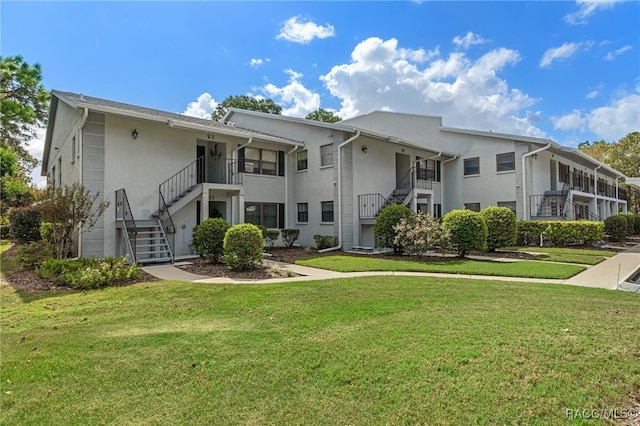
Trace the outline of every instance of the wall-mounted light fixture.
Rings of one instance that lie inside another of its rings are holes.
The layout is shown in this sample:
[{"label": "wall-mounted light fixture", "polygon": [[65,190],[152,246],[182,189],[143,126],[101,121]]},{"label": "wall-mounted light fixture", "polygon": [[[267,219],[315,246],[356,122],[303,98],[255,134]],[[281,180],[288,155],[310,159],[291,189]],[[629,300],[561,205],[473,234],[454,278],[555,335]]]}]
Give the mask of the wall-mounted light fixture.
[{"label": "wall-mounted light fixture", "polygon": [[366,154],[368,150],[368,147],[365,145],[363,145],[361,149],[362,149],[362,152]]},{"label": "wall-mounted light fixture", "polygon": [[535,152],[532,156],[533,159],[536,160],[537,160],[538,154],[536,153]]},{"label": "wall-mounted light fixture", "polygon": [[135,128],[132,132],[132,137],[135,139],[137,139],[138,135],[138,133],[136,129]]}]

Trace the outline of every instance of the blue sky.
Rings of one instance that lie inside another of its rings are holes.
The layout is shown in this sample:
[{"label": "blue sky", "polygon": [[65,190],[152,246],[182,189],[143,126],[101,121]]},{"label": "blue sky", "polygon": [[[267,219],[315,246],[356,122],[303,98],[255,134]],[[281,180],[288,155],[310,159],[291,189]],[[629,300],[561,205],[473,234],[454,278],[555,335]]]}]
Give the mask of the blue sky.
[{"label": "blue sky", "polygon": [[[0,2],[2,56],[22,55],[27,62],[42,64],[45,88],[68,91],[180,113],[205,116],[227,96],[245,94],[268,97],[283,105],[286,115],[303,116],[319,107],[332,110],[345,118],[379,109],[442,116],[444,125],[544,137],[572,147],[585,140],[616,141],[633,131],[640,131],[640,2],[636,1],[485,1],[269,2],[148,2]],[[41,156],[41,139],[32,142],[32,152]]]}]

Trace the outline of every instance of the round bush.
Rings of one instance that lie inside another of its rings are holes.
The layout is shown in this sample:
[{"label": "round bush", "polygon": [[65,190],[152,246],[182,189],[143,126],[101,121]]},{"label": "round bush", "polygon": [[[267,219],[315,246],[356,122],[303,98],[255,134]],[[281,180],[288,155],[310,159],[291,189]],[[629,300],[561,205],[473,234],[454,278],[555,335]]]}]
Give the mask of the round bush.
[{"label": "round bush", "polygon": [[202,222],[202,224],[195,227],[193,231],[193,244],[199,254],[210,259],[214,263],[218,263],[224,252],[224,241],[225,235],[230,226],[223,218],[208,218]]},{"label": "round bush", "polygon": [[226,233],[224,239],[224,253],[225,261],[229,267],[235,270],[252,270],[262,263],[262,255],[264,248],[264,244],[261,230],[256,225],[244,223],[232,226]]},{"label": "round bush", "polygon": [[609,217],[605,219],[605,234],[609,235],[612,240],[616,241],[622,241],[627,236],[628,224],[627,220],[624,215],[617,214]]},{"label": "round bush", "polygon": [[627,217],[628,226],[627,233],[630,235],[640,235],[640,214],[628,214]]},{"label": "round bush", "polygon": [[443,217],[442,224],[442,229],[450,231],[450,243],[457,251],[459,257],[464,257],[472,250],[484,250],[486,246],[487,234],[488,236],[487,226],[481,215],[477,212],[465,209],[463,210],[452,210]]},{"label": "round bush", "polygon": [[13,208],[9,211],[8,216],[10,224],[10,234],[21,244],[26,244],[32,242],[38,241],[41,239],[40,228],[42,220],[42,215],[39,208],[30,206],[26,207]]},{"label": "round bush", "polygon": [[514,245],[516,238],[516,219],[515,215],[511,209],[504,207],[488,207],[480,211],[480,214],[486,223],[488,232],[487,241],[487,251],[494,252],[496,248]]},{"label": "round bush", "polygon": [[374,227],[374,232],[378,245],[382,247],[390,247],[394,249],[394,252],[399,253],[402,251],[402,247],[398,245],[394,242],[396,235],[396,231],[394,230],[394,226],[399,223],[402,218],[408,219],[414,214],[408,207],[402,204],[393,204],[384,208],[377,217]]}]

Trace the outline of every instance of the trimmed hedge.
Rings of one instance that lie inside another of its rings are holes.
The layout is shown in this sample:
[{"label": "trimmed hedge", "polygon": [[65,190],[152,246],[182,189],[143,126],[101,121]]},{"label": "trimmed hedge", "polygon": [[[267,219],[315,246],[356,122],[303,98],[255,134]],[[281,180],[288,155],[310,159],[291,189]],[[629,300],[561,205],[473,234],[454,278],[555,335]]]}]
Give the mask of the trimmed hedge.
[{"label": "trimmed hedge", "polygon": [[382,210],[376,219],[376,222],[374,226],[374,232],[378,246],[392,248],[395,253],[401,253],[403,248],[395,244],[396,231],[394,230],[394,226],[399,223],[402,218],[408,218],[415,214],[408,207],[403,204],[391,204]]},{"label": "trimmed hedge", "polygon": [[450,243],[456,250],[459,257],[464,257],[472,250],[485,250],[488,233],[487,226],[482,216],[477,212],[465,209],[461,210],[452,210],[443,217],[442,222],[442,229],[450,231]]},{"label": "trimmed hedge", "polygon": [[295,242],[299,237],[300,231],[299,229],[286,229],[286,228],[281,230],[281,233],[283,241],[286,247],[291,248]]},{"label": "trimmed hedge", "polygon": [[487,241],[487,248],[489,252],[494,252],[496,248],[511,246],[516,242],[516,219],[515,215],[511,209],[504,207],[499,207],[492,206],[479,211],[486,223],[488,232]]},{"label": "trimmed hedge", "polygon": [[193,228],[193,243],[199,255],[209,258],[212,263],[219,263],[220,259],[224,252],[224,240],[226,233],[230,226],[223,218],[208,218],[202,222],[202,224]]},{"label": "trimmed hedge", "polygon": [[605,232],[612,240],[617,241],[622,241],[628,234],[628,223],[627,219],[625,215],[618,214],[608,217],[605,221]]},{"label": "trimmed hedge", "polygon": [[261,228],[263,238],[266,243],[267,243],[269,247],[273,248],[275,246],[276,242],[280,235],[280,231],[277,229],[266,229],[266,227],[263,231]]},{"label": "trimmed hedge", "polygon": [[605,226],[603,222],[595,221],[587,221],[582,220],[578,221],[517,221],[517,233],[516,244],[522,246],[540,244],[542,235],[543,241],[560,246],[564,245],[589,244],[600,241],[604,238]]},{"label": "trimmed hedge", "polygon": [[333,236],[323,235],[314,235],[314,240],[316,244],[318,250],[321,250],[329,248],[336,247],[338,243],[337,238]]},{"label": "trimmed hedge", "polygon": [[27,206],[25,207],[14,208],[10,210],[8,216],[10,224],[9,233],[21,244],[25,244],[41,240],[40,228],[42,220],[41,210],[36,207]]},{"label": "trimmed hedge", "polygon": [[224,239],[224,256],[226,264],[231,268],[235,270],[250,270],[254,269],[261,264],[264,247],[264,242],[261,230],[253,224],[245,223],[231,226],[226,233]]},{"label": "trimmed hedge", "polygon": [[627,231],[629,235],[640,235],[640,214],[628,214],[627,217],[628,228]]}]

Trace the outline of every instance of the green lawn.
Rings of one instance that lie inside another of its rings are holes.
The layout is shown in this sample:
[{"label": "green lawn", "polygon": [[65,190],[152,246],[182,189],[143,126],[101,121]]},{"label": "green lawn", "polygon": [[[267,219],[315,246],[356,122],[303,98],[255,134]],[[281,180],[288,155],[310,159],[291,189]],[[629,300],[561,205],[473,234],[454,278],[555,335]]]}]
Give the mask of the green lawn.
[{"label": "green lawn", "polygon": [[481,261],[466,259],[451,259],[439,261],[396,260],[380,258],[373,256],[354,256],[334,255],[297,260],[296,264],[341,272],[389,271],[426,272],[462,274],[485,275],[534,278],[566,279],[584,270],[584,267],[576,265],[568,265],[530,261],[512,262],[507,263],[503,262]]},{"label": "green lawn", "polygon": [[538,253],[542,253],[535,258],[538,260],[582,264],[587,265],[594,265],[616,254],[615,252],[600,250],[577,249],[571,248],[545,247],[508,247],[503,250],[526,252]]},{"label": "green lawn", "polygon": [[8,250],[11,245],[10,241],[2,239],[0,242],[0,276],[1,276],[14,270],[17,266],[15,260],[12,258],[6,258],[4,254]]},{"label": "green lawn", "polygon": [[387,276],[252,286],[220,286],[167,281],[75,293],[34,293],[26,301],[12,289],[2,287],[2,351],[0,424],[392,424],[566,424],[566,408],[627,408],[629,392],[640,389],[640,321],[640,298],[634,294],[568,286],[431,278]]}]

